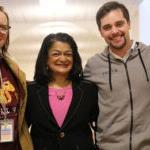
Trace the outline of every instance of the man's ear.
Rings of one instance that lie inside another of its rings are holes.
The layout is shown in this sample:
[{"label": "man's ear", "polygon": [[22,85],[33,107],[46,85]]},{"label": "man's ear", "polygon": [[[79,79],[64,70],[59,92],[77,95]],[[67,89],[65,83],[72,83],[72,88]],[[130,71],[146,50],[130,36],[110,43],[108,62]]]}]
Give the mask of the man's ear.
[{"label": "man's ear", "polygon": [[130,30],[131,28],[131,22],[129,20],[127,23],[129,27]]},{"label": "man's ear", "polygon": [[98,29],[101,37],[103,37],[103,35],[101,29],[100,28]]}]

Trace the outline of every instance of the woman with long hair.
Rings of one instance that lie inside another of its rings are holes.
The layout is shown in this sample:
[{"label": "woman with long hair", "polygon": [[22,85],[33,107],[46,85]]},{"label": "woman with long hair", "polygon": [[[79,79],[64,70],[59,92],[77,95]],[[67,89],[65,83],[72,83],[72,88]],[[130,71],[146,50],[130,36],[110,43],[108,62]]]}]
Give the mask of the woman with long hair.
[{"label": "woman with long hair", "polygon": [[29,126],[31,126],[31,134],[35,150],[92,150],[94,147],[92,134],[91,127],[91,123],[96,122],[98,113],[98,103],[97,105],[98,98],[97,93],[97,89],[95,85],[89,82],[82,79],[82,70],[81,59],[78,52],[78,48],[73,38],[69,35],[65,33],[57,33],[48,35],[43,41],[42,45],[37,58],[35,70],[34,81],[28,84],[28,101],[26,113],[26,119]]}]

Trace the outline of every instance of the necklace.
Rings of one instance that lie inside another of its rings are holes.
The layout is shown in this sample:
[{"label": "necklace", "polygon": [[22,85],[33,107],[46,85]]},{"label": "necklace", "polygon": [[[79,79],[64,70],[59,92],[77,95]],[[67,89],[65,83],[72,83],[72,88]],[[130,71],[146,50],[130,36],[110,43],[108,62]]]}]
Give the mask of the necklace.
[{"label": "necklace", "polygon": [[55,91],[56,97],[59,101],[63,101],[65,98],[66,94],[66,90],[62,89],[63,90],[57,90]]},{"label": "necklace", "polygon": [[56,95],[57,99],[60,101],[64,100],[65,96],[66,95]]},{"label": "necklace", "polygon": [[[56,88],[57,86],[52,85],[54,84],[49,84],[49,87],[53,89],[52,90],[54,94],[52,95],[56,95],[55,96],[58,101],[63,101],[65,98],[67,93],[68,87],[72,88],[71,87],[70,81],[68,84],[67,82],[67,85],[62,88]],[[50,93],[50,95],[51,95],[51,94]]]}]

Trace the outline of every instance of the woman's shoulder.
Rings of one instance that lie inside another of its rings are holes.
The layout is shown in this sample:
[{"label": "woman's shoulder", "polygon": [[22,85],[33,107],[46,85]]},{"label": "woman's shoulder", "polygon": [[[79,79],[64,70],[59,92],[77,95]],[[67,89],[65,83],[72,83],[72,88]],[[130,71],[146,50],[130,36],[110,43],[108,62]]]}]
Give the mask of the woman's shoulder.
[{"label": "woman's shoulder", "polygon": [[47,88],[47,84],[41,84],[35,81],[27,81],[27,88],[32,91],[43,88]]},{"label": "woman's shoulder", "polygon": [[30,86],[38,84],[35,82],[37,81],[27,81],[27,85]]},{"label": "woman's shoulder", "polygon": [[27,85],[28,89],[32,88],[37,87],[37,82],[35,81],[27,81]]},{"label": "woman's shoulder", "polygon": [[96,84],[95,84],[92,82],[88,80],[83,79],[82,81],[81,79],[80,86],[82,87],[86,87],[91,89],[92,88],[96,89],[94,88],[98,89],[97,88]]},{"label": "woman's shoulder", "polygon": [[98,88],[97,87],[93,82],[86,80],[82,80],[79,86],[80,90],[84,92],[85,95],[89,96],[90,99],[92,95],[93,99],[97,99]]}]

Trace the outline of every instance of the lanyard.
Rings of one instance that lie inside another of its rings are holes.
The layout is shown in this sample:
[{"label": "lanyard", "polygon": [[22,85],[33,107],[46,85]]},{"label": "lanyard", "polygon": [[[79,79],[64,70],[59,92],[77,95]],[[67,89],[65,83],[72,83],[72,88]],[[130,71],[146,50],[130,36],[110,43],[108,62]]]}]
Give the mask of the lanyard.
[{"label": "lanyard", "polygon": [[0,89],[2,89],[3,81],[2,77],[1,68],[0,70]]},{"label": "lanyard", "polygon": [[5,102],[5,98],[6,99],[4,95],[2,87],[3,87],[3,82],[1,68],[0,71],[0,104],[2,107],[4,115],[4,121],[7,122],[7,110]]}]

